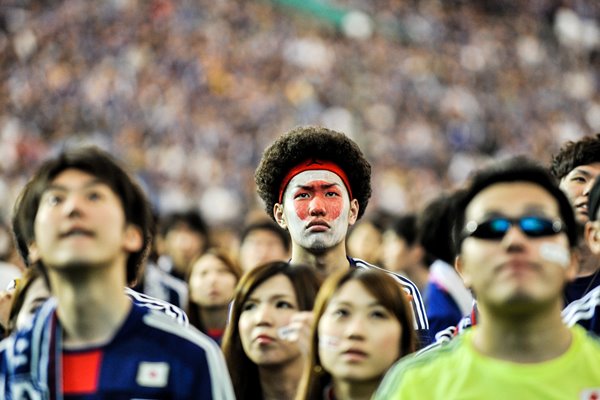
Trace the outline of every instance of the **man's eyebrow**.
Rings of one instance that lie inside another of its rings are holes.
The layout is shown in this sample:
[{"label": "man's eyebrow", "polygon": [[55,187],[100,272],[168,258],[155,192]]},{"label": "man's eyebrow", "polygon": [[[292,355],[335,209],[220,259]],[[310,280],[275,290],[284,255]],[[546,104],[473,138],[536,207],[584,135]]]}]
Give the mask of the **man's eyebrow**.
[{"label": "man's eyebrow", "polygon": [[341,186],[337,183],[333,182],[334,183],[325,183],[317,185],[296,185],[296,187],[301,189],[310,190],[317,186],[321,188],[327,189],[336,186]]}]

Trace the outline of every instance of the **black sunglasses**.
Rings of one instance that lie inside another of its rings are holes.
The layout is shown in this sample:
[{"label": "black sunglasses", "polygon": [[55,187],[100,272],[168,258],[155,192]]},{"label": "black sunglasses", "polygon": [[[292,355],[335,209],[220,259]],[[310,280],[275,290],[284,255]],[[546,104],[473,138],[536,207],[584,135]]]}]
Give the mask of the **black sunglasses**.
[{"label": "black sunglasses", "polygon": [[470,221],[466,224],[463,236],[463,238],[472,237],[489,240],[499,240],[503,238],[507,232],[512,226],[517,225],[525,235],[531,238],[535,238],[555,235],[563,231],[564,227],[563,223],[559,220],[552,220],[547,218],[536,216],[525,216],[515,219],[504,217],[494,217],[482,222]]}]

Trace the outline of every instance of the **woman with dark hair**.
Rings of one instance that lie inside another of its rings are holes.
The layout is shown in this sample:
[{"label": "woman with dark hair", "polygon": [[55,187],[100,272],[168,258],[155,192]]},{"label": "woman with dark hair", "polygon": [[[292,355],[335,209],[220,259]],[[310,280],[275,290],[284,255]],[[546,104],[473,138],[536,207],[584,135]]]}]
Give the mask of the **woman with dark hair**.
[{"label": "woman with dark hair", "polygon": [[231,317],[223,339],[223,350],[238,400],[283,399],[294,399],[305,361],[305,356],[297,340],[291,340],[289,332],[294,324],[294,318],[303,311],[311,311],[321,281],[312,268],[306,266],[292,265],[286,262],[272,262],[255,268],[243,276],[236,289],[236,293],[231,308]]},{"label": "woman with dark hair", "polygon": [[311,334],[309,358],[305,368],[302,381],[296,399],[309,400],[338,399],[370,399],[387,370],[400,358],[415,351],[415,332],[413,326],[413,318],[406,294],[393,278],[382,271],[372,270],[351,269],[330,276],[323,284],[315,302],[314,315],[315,320]]},{"label": "woman with dark hair", "polygon": [[188,315],[190,323],[220,344],[228,319],[228,308],[233,296],[236,285],[241,276],[241,270],[227,254],[221,250],[212,247],[192,263],[188,280],[190,299],[188,309]]}]

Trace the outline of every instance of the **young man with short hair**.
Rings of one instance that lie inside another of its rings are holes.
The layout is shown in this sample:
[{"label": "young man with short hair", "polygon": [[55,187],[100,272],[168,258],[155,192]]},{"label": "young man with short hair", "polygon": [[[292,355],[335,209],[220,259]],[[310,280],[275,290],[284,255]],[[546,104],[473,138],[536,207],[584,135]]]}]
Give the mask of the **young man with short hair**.
[{"label": "young man with short hair", "polygon": [[[364,213],[371,194],[371,167],[356,143],[343,134],[321,127],[306,126],[296,128],[279,137],[264,153],[255,174],[258,193],[263,200],[268,214],[283,228],[289,231],[292,243],[291,263],[311,265],[326,274],[349,267],[366,268],[379,268],[362,261],[347,256],[345,240],[349,229]],[[428,323],[421,295],[414,283],[405,278],[387,271],[399,281],[410,297],[415,319],[415,328],[419,333],[421,344],[429,343]]]},{"label": "young man with short hair", "polygon": [[523,158],[516,158],[492,166],[476,174],[458,203],[454,235],[457,252],[456,268],[477,297],[482,318],[477,325],[448,344],[399,362],[388,372],[374,399],[489,399],[522,398],[543,400],[586,398],[597,390],[600,379],[600,342],[578,326],[569,329],[561,320],[562,290],[565,284],[575,276],[576,260],[574,249],[577,243],[577,227],[572,207],[566,197],[545,169]]},{"label": "young man with short hair", "polygon": [[31,327],[17,332],[0,345],[0,397],[4,399],[45,398],[79,399],[84,398],[167,398],[180,399],[197,398],[230,399],[234,396],[221,352],[211,340],[194,329],[176,323],[163,313],[153,311],[150,305],[140,306],[122,289],[136,277],[151,240],[152,220],[148,203],[141,189],[108,154],[95,148],[84,148],[67,151],[43,163],[21,193],[15,208],[14,229],[19,245],[29,264],[36,263],[47,272],[54,298],[45,303],[36,315]]}]

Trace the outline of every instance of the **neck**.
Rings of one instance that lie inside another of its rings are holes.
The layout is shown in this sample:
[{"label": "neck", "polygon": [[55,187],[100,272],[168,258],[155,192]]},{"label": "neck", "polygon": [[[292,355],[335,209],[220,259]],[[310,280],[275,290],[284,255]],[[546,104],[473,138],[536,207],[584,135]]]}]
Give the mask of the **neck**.
[{"label": "neck", "polygon": [[227,323],[229,310],[227,305],[223,306],[205,307],[200,307],[198,311],[199,312],[199,316],[206,330],[213,329],[224,329]]},{"label": "neck", "polygon": [[381,379],[379,378],[371,381],[361,382],[335,381],[333,386],[336,399],[353,400],[367,400],[371,399],[379,384]]},{"label": "neck", "polygon": [[479,309],[482,316],[473,336],[473,345],[480,352],[490,357],[518,363],[537,363],[554,359],[567,351],[571,343],[572,337],[571,332],[562,321],[560,314],[560,301],[548,308],[548,309],[525,316],[501,316],[492,312],[480,303]]},{"label": "neck", "polygon": [[298,384],[301,378],[304,358],[300,356],[284,365],[259,366],[259,376],[264,400],[270,400],[291,399],[295,398]]},{"label": "neck", "polygon": [[349,262],[346,256],[345,243],[342,241],[341,243],[321,253],[316,253],[312,252],[308,249],[303,248],[293,243],[291,262],[293,264],[300,264],[312,266],[327,276],[336,271],[349,268]]},{"label": "neck", "polygon": [[108,342],[114,335],[126,318],[131,306],[131,302],[124,292],[125,282],[125,277],[120,269],[104,269],[84,266],[85,270],[74,273],[65,271],[49,270],[49,276],[53,294],[58,300],[57,315],[63,328],[63,343],[66,348],[76,348],[102,345]]}]

